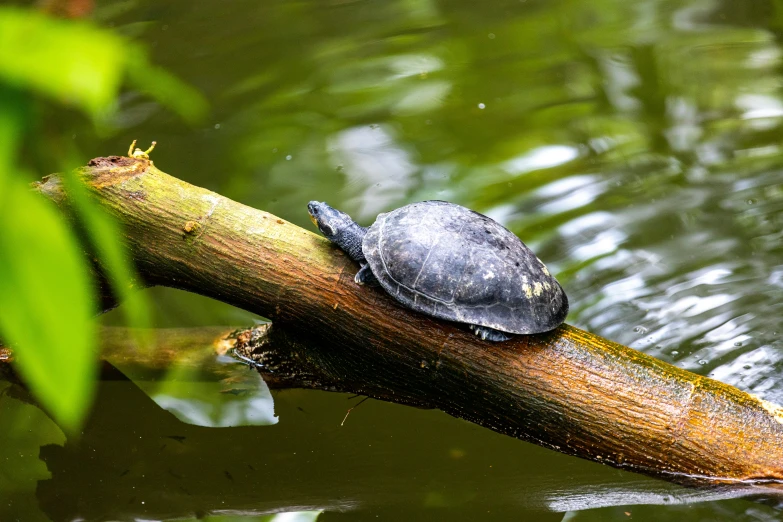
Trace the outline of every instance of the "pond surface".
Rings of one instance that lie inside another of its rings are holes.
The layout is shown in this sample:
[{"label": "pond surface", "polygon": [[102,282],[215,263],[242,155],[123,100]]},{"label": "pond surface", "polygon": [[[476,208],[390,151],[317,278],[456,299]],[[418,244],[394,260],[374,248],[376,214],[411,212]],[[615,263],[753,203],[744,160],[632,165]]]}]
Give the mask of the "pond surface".
[{"label": "pond surface", "polygon": [[[781,145],[783,118],[783,2],[710,0],[501,0],[489,3],[459,0],[290,0],[215,2],[102,1],[95,14],[98,21],[150,46],[154,60],[200,89],[211,103],[211,117],[200,127],[190,127],[139,93],[125,93],[117,117],[97,136],[88,125],[63,116],[57,123],[87,157],[124,153],[132,139],[159,142],[152,159],[165,172],[309,228],[306,202],[324,200],[369,225],[376,214],[413,201],[443,199],[466,205],[503,223],[532,247],[565,287],[572,305],[568,323],[783,404],[783,152]],[[0,520],[160,519],[348,521],[361,520],[779,520],[782,506],[735,498],[731,491],[696,492],[549,451],[434,412],[369,400],[342,419],[359,398],[293,389],[273,396],[276,424],[217,429],[214,411],[194,426],[159,407],[133,381],[105,381],[83,439],[70,442],[14,387],[0,381],[0,415],[16,419],[17,432],[0,435],[0,453],[14,456],[14,487],[0,485]],[[173,290],[153,289],[158,327],[249,326],[258,318],[238,309]],[[198,396],[207,406],[219,404],[221,393],[206,387]],[[120,316],[108,314],[105,324],[117,324]]]}]

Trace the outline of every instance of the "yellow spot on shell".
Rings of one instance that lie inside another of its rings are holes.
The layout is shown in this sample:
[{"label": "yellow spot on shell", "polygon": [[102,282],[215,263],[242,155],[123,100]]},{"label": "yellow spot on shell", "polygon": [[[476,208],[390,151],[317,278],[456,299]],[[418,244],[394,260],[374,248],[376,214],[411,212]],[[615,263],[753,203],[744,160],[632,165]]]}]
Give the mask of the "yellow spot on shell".
[{"label": "yellow spot on shell", "polygon": [[522,286],[523,292],[524,290],[525,295],[528,299],[532,298],[533,293],[532,290],[531,286],[528,284],[523,284]]},{"label": "yellow spot on shell", "polygon": [[533,293],[535,296],[539,296],[542,294],[543,288],[541,283],[539,282],[535,282],[534,284]]},{"label": "yellow spot on shell", "polygon": [[536,258],[540,265],[543,273],[547,276],[550,276],[550,273],[547,268],[541,260],[537,257]]},{"label": "yellow spot on shell", "polygon": [[543,285],[546,290],[550,290],[551,286],[549,282],[544,282]]}]

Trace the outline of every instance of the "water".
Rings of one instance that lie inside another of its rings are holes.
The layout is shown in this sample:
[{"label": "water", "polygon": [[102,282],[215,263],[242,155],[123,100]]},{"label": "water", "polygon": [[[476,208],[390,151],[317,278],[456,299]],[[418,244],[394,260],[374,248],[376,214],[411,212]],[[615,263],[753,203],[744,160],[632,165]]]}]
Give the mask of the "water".
[{"label": "water", "polygon": [[[377,213],[420,199],[448,199],[490,215],[518,234],[560,278],[573,306],[567,322],[782,404],[783,352],[778,333],[783,327],[783,181],[780,1],[737,2],[700,0],[500,1],[487,4],[463,1],[273,1],[267,2],[105,2],[95,14],[100,21],[149,44],[156,61],[201,89],[213,106],[209,120],[193,129],[136,92],[125,94],[110,138],[97,138],[87,124],[62,116],[58,123],[88,157],[125,152],[132,139],[159,141],[152,158],[162,170],[308,228],[307,201],[324,200],[369,225]],[[276,425],[218,429],[182,425],[129,382],[106,382],[82,442],[66,442],[36,409],[7,393],[0,398],[0,413],[17,415],[25,428],[6,436],[29,470],[10,500],[31,521],[43,510],[51,519],[168,518],[218,510],[225,513],[324,511],[318,520],[526,520],[775,520],[782,516],[773,505],[734,498],[735,492],[695,492],[541,449],[432,412],[367,400],[339,424],[356,399],[318,392],[288,391],[275,395]],[[158,326],[251,325],[255,318],[246,312],[175,290],[155,289]]]}]

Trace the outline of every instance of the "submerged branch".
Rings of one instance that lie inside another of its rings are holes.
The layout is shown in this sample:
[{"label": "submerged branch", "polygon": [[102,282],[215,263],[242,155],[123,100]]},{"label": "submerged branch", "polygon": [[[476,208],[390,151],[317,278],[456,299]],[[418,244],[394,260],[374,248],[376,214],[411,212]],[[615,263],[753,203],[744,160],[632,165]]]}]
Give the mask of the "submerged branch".
[{"label": "submerged branch", "polygon": [[[133,259],[148,284],[175,287],[218,299],[272,319],[276,327],[267,335],[238,335],[239,349],[259,362],[264,377],[297,386],[355,392],[386,400],[436,408],[500,432],[575,456],[659,476],[698,476],[713,482],[783,480],[783,410],[730,386],[692,373],[566,324],[547,334],[517,337],[505,343],[484,343],[465,328],[405,310],[380,290],[354,285],[355,264],[323,238],[267,213],[240,204],[167,175],[146,159],[111,157],[94,160],[80,173],[96,199],[122,223]],[[53,175],[37,185],[39,192],[61,203],[67,200],[58,177]]]}]

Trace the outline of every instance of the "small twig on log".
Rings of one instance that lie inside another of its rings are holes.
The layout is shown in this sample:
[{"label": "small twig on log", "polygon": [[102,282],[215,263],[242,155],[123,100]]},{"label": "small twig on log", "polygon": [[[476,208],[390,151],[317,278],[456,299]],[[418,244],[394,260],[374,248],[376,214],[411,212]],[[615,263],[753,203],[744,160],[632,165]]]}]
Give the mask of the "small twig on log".
[{"label": "small twig on log", "polygon": [[346,414],[341,423],[340,426],[344,426],[345,423],[350,413],[356,408],[364,402],[370,398],[368,397],[364,397],[356,404],[347,410]]}]

